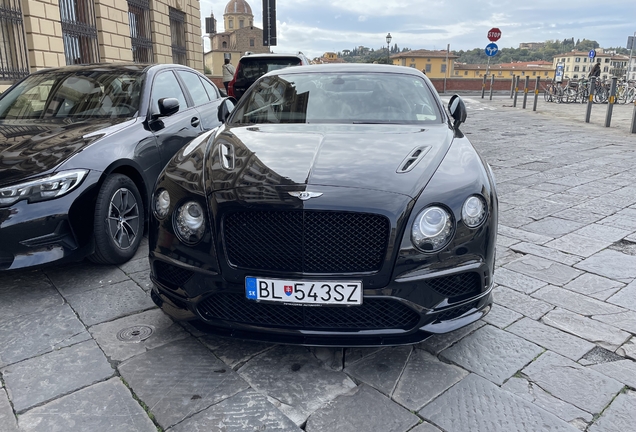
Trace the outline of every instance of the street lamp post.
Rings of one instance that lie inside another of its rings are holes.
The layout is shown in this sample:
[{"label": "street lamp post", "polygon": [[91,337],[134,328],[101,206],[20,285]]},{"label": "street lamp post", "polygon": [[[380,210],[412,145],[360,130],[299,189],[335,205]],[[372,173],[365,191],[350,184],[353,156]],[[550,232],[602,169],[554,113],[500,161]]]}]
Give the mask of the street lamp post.
[{"label": "street lamp post", "polygon": [[389,32],[386,37],[387,49],[387,63],[390,64],[390,45],[392,38],[391,34]]}]

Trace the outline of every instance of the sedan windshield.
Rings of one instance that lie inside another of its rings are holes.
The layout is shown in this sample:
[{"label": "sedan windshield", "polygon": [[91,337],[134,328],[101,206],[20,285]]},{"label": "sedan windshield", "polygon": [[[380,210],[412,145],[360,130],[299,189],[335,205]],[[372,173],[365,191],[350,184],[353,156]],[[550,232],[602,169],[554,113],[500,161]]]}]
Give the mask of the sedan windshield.
[{"label": "sedan windshield", "polygon": [[0,101],[0,119],[33,119],[76,118],[80,119],[99,118],[133,117],[138,111],[143,75],[134,71],[108,71],[55,72],[31,75],[6,94]]},{"label": "sedan windshield", "polygon": [[241,124],[278,123],[406,123],[412,124],[429,123],[440,123],[442,118],[432,93],[422,78],[413,75],[393,73],[296,73],[277,75],[266,77],[255,83],[243,104],[239,104],[232,117],[231,122]]}]

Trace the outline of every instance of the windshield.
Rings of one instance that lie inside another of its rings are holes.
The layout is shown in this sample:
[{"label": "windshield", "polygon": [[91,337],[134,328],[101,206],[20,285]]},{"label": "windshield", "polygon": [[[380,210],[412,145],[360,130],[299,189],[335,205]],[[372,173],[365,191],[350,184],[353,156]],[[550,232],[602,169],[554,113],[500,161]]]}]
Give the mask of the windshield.
[{"label": "windshield", "polygon": [[255,83],[243,103],[238,106],[232,117],[231,122],[241,124],[274,123],[409,123],[414,124],[429,123],[440,123],[442,118],[432,94],[422,78],[413,75],[392,73],[305,73],[266,77]]},{"label": "windshield", "polygon": [[237,74],[237,80],[255,80],[267,73],[271,71],[280,69],[291,66],[296,66],[300,64],[301,60],[295,57],[283,57],[277,58],[273,57],[255,58],[244,58],[241,59]]},{"label": "windshield", "polygon": [[23,81],[0,99],[0,119],[11,119],[88,118],[103,118],[132,117],[138,112],[143,75],[133,71],[83,71],[71,73],[59,72],[32,75]]}]

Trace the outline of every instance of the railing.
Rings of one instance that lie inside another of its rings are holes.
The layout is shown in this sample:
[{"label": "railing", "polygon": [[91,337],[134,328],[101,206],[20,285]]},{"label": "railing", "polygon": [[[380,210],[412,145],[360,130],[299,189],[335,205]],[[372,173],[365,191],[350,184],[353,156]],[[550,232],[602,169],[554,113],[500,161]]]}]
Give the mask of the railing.
[{"label": "railing", "polygon": [[129,22],[133,56],[133,60],[138,63],[149,63],[153,61],[153,47],[151,37],[151,33],[149,12],[149,0],[128,0],[129,13]]},{"label": "railing", "polygon": [[173,8],[170,8],[169,13],[170,19],[170,23],[173,61],[174,63],[186,65],[187,63],[186,37],[185,32],[185,13]]},{"label": "railing", "polygon": [[67,65],[77,64],[98,63],[99,59],[96,24],[93,0],[59,0],[63,41],[66,61]]},{"label": "railing", "polygon": [[0,0],[0,81],[15,81],[29,75],[27,51],[21,7],[19,0]]}]

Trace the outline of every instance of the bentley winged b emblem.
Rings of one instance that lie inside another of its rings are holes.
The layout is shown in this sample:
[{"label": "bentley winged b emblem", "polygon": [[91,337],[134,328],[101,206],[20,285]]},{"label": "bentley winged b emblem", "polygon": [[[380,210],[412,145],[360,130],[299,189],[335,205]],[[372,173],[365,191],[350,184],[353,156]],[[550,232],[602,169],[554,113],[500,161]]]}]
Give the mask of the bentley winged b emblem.
[{"label": "bentley winged b emblem", "polygon": [[294,192],[288,192],[291,196],[296,197],[304,201],[310,199],[310,198],[319,197],[323,195],[323,193],[304,191],[296,191]]}]

